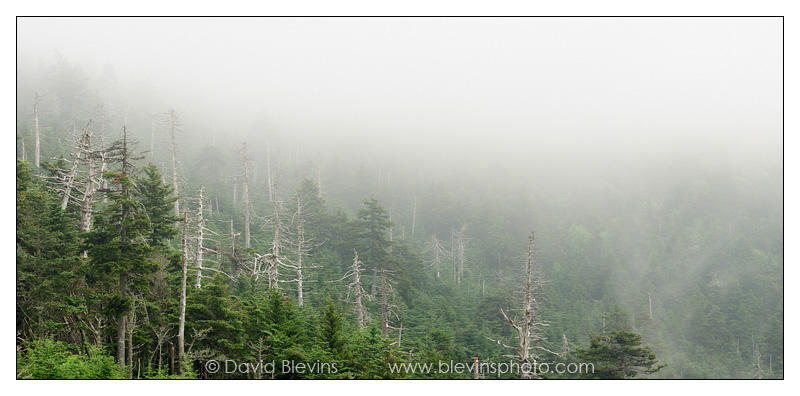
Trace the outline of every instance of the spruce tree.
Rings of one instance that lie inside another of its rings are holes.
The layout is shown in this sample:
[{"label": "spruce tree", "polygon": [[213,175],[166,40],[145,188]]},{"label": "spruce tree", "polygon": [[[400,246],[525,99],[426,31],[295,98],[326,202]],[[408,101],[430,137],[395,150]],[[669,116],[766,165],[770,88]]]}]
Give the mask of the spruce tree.
[{"label": "spruce tree", "polygon": [[581,361],[594,363],[594,369],[583,375],[588,378],[611,379],[629,379],[641,374],[651,374],[659,371],[667,365],[658,365],[655,354],[649,347],[641,345],[641,335],[624,331],[614,331],[607,335],[595,335],[592,339],[589,349],[577,349],[577,356]]},{"label": "spruce tree", "polygon": [[136,193],[142,206],[150,221],[150,228],[146,234],[146,238],[149,244],[154,247],[162,247],[166,246],[166,241],[175,237],[178,232],[175,226],[175,222],[181,219],[173,214],[174,203],[179,197],[173,196],[174,186],[164,184],[162,180],[162,176],[157,166],[150,163],[142,168],[144,175],[138,178],[136,188]]}]

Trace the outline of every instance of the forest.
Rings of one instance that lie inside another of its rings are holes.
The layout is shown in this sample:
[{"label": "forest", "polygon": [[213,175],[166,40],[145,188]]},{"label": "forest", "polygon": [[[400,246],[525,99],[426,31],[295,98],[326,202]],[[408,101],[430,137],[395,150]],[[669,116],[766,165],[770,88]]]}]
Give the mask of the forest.
[{"label": "forest", "polygon": [[[291,124],[279,111],[257,106],[249,115],[214,119],[214,97],[175,99],[170,87],[120,77],[114,63],[84,63],[61,51],[38,57],[17,50],[16,163],[16,379],[609,379],[760,379],[783,378],[783,165],[781,137],[769,128],[755,144],[726,145],[707,135],[694,137],[690,145],[657,140],[640,151],[627,137],[618,144],[580,135],[559,137],[510,133],[511,145],[501,147],[491,136],[469,137],[456,132],[410,143],[376,125],[374,135],[337,133],[337,125],[318,135]],[[313,106],[304,117],[315,119]]]}]

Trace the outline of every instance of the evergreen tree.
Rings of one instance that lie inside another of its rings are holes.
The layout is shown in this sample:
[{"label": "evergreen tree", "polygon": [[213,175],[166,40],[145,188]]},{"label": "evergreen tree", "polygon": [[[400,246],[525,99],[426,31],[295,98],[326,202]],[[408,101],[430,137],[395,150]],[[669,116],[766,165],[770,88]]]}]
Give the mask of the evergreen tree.
[{"label": "evergreen tree", "polygon": [[577,349],[577,356],[581,361],[594,364],[594,370],[585,374],[585,378],[614,379],[629,379],[641,374],[649,374],[657,372],[667,365],[657,365],[656,356],[649,347],[641,345],[641,336],[637,334],[623,331],[615,331],[607,335],[597,335],[593,336],[589,349]]},{"label": "evergreen tree", "polygon": [[163,184],[162,176],[157,166],[151,163],[143,167],[144,176],[137,178],[137,189],[136,194],[149,219],[150,228],[146,234],[147,242],[153,247],[166,247],[166,241],[175,237],[178,233],[174,223],[181,219],[173,214],[174,202],[179,198],[173,195],[174,186]]},{"label": "evergreen tree", "polygon": [[347,350],[346,338],[342,332],[343,324],[342,316],[338,311],[331,298],[328,295],[326,305],[323,310],[319,332],[319,338],[326,350],[337,360],[346,360]]},{"label": "evergreen tree", "polygon": [[149,258],[152,248],[147,244],[146,237],[151,231],[149,218],[135,195],[136,187],[128,175],[132,168],[130,161],[132,157],[128,147],[127,134],[119,145],[119,153],[122,164],[122,172],[107,172],[103,175],[110,183],[111,189],[106,192],[110,205],[95,218],[95,228],[85,235],[85,245],[93,272],[93,279],[113,279],[117,285],[117,290],[106,294],[107,308],[110,314],[116,317],[118,329],[117,336],[117,361],[120,366],[125,365],[125,341],[127,316],[132,304],[131,294],[147,292],[149,286],[148,276],[158,270],[159,266]]},{"label": "evergreen tree", "polygon": [[33,180],[27,163],[18,160],[16,179],[16,314],[18,335],[27,339],[52,337],[74,342],[80,342],[80,334],[73,321],[66,322],[64,317],[70,317],[84,310],[84,303],[76,289],[82,262],[79,257],[79,243],[75,226],[75,220],[62,210],[56,197],[41,184]]},{"label": "evergreen tree", "polygon": [[374,197],[363,202],[365,207],[358,211],[358,216],[357,223],[360,229],[357,248],[365,263],[370,266],[384,265],[388,256],[388,248],[393,244],[387,238],[388,230],[394,225],[389,219],[389,215],[387,211]]}]

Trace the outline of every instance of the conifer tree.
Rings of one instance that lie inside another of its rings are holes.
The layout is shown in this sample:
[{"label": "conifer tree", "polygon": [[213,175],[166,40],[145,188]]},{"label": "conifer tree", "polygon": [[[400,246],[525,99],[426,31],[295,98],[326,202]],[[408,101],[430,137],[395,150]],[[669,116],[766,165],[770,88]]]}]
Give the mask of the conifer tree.
[{"label": "conifer tree", "polygon": [[174,186],[164,184],[161,173],[156,165],[150,163],[142,168],[144,175],[137,180],[137,196],[149,219],[150,223],[150,228],[146,234],[146,238],[149,244],[154,247],[162,247],[166,246],[166,241],[175,237],[178,232],[175,226],[175,222],[181,219],[173,215],[173,204],[179,198],[173,195]]},{"label": "conifer tree", "polygon": [[128,146],[127,133],[123,128],[123,139],[117,147],[116,153],[121,162],[121,172],[108,172],[102,176],[108,179],[111,189],[107,194],[110,205],[97,216],[94,230],[86,234],[85,244],[95,279],[112,278],[117,282],[117,290],[106,295],[107,310],[116,317],[118,329],[117,338],[117,363],[122,367],[125,363],[125,343],[127,315],[131,308],[132,301],[130,296],[132,292],[143,292],[148,290],[147,276],[159,269],[158,265],[148,258],[152,248],[147,244],[146,237],[150,230],[151,224],[146,212],[135,195],[136,186],[129,175],[133,170],[132,160],[134,156]]}]

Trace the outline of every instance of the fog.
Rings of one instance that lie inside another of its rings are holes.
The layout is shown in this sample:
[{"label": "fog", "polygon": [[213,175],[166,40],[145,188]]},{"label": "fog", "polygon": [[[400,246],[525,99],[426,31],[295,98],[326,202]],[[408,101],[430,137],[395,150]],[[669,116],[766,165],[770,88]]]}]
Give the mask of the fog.
[{"label": "fog", "polygon": [[[17,18],[17,157],[32,153],[34,91],[39,93],[44,157],[69,156],[68,135],[92,119],[95,132],[112,139],[125,124],[143,152],[149,150],[152,127],[154,149],[143,156],[172,174],[168,131],[151,120],[171,108],[180,113],[177,157],[181,206],[187,208],[201,183],[214,201],[218,231],[233,235],[246,209],[261,217],[276,209],[267,177],[280,178],[281,193],[290,194],[304,177],[318,181],[330,213],[343,208],[339,223],[355,217],[365,197],[377,197],[391,214],[394,239],[409,236],[413,250],[423,257],[430,235],[444,240],[453,228],[470,222],[469,264],[465,280],[482,289],[487,276],[498,296],[506,292],[502,271],[520,271],[522,244],[535,228],[544,274],[553,280],[557,303],[551,314],[560,333],[575,338],[602,331],[613,302],[630,314],[650,317],[643,330],[673,368],[664,376],[676,378],[694,370],[699,377],[737,377],[751,359],[740,354],[739,339],[762,340],[776,357],[784,350],[777,337],[764,326],[783,317],[783,19],[777,18]],[[706,352],[731,353],[724,358],[739,365],[729,373],[693,366]],[[249,146],[249,188],[255,205],[242,210],[242,143]],[[734,329],[715,334],[717,326],[696,318],[723,316]],[[253,249],[265,249],[272,235],[259,225]],[[423,293],[440,293],[432,286]]]},{"label": "fog", "polygon": [[[234,135],[246,129],[261,112],[276,132],[328,147],[335,141],[340,151],[367,148],[378,156],[448,157],[447,161],[487,161],[546,157],[577,168],[614,159],[637,161],[687,146],[703,152],[729,152],[734,156],[773,155],[781,150],[782,28],[780,19],[738,18],[471,18],[453,19],[153,18],[22,18],[18,20],[18,65],[52,61],[57,52],[85,70],[87,76],[98,75],[107,64],[114,68],[122,101],[138,100],[127,93],[142,83],[157,91],[162,106],[181,110],[186,118]],[[199,128],[187,128],[187,134],[197,133]]]}]

